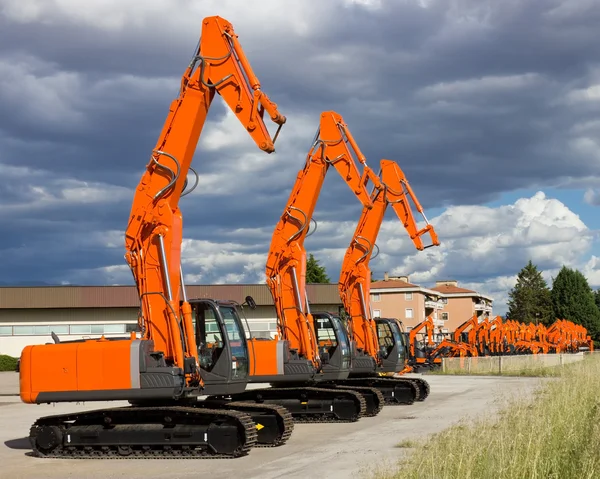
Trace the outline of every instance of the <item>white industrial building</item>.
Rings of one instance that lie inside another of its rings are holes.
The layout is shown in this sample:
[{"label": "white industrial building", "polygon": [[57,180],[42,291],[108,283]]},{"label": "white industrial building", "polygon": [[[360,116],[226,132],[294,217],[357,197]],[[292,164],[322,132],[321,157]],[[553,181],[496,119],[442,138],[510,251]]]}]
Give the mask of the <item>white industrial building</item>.
[{"label": "white industrial building", "polygon": [[[18,357],[25,345],[51,343],[51,331],[66,340],[75,339],[120,336],[138,329],[137,322],[140,301],[135,286],[45,286],[41,287],[0,287],[0,353]],[[243,303],[246,296],[251,295],[258,306],[255,310],[243,308],[253,336],[270,337],[277,331],[275,310],[270,292],[265,284],[232,285],[190,285],[186,289],[189,298],[206,298],[234,300]],[[337,284],[309,284],[307,291],[312,310],[340,311],[342,306],[339,296]]]}]

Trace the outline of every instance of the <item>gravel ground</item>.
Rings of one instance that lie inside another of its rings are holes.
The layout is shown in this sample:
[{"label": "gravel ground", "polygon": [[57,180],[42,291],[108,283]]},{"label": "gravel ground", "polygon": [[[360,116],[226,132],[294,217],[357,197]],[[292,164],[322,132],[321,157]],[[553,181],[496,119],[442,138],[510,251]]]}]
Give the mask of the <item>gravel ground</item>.
[{"label": "gravel ground", "polygon": [[84,478],[91,477],[114,478],[182,478],[203,476],[218,479],[237,477],[246,479],[257,478],[262,479],[320,477],[330,479],[358,478],[366,471],[392,463],[409,450],[395,447],[401,440],[418,439],[447,427],[463,417],[496,412],[499,398],[510,393],[530,394],[541,381],[535,378],[497,377],[424,376],[431,384],[431,393],[427,401],[408,406],[389,406],[384,408],[378,416],[347,424],[298,424],[286,445],[277,448],[252,450],[248,456],[231,460],[167,460],[153,459],[131,460],[76,460],[42,459],[27,456],[30,451],[26,438],[31,424],[40,416],[128,404],[120,402],[75,404],[31,405],[21,403],[18,395],[18,374],[0,372],[0,462],[3,468],[0,476],[10,478]]}]

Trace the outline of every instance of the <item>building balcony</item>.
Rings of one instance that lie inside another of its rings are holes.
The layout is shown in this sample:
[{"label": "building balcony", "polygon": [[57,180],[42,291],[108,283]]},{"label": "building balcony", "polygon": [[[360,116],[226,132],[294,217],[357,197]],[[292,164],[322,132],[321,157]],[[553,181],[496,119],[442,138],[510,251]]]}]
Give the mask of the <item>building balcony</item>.
[{"label": "building balcony", "polygon": [[477,311],[491,312],[493,308],[491,307],[493,306],[481,303],[479,303],[474,305],[474,310]]},{"label": "building balcony", "polygon": [[437,309],[439,310],[444,308],[444,304],[440,302],[431,300],[425,300],[425,308],[428,309]]}]

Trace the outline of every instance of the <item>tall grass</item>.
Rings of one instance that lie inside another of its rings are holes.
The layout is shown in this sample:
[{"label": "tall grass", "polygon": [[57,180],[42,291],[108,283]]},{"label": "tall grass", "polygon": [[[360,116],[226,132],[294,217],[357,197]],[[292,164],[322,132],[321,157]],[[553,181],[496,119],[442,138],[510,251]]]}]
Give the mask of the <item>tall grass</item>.
[{"label": "tall grass", "polygon": [[394,471],[379,472],[375,475],[380,479],[476,479],[572,479],[600,477],[600,358],[591,356],[564,369],[558,379],[545,382],[534,398],[514,397],[507,399],[506,407],[495,418],[482,418],[469,422],[465,421],[431,437]]},{"label": "tall grass", "polygon": [[503,370],[502,372],[494,371],[489,371],[485,372],[481,371],[470,371],[462,369],[453,369],[445,371],[439,369],[429,372],[430,375],[436,375],[467,376],[485,376],[534,377],[549,377],[562,375],[562,368],[567,368],[571,365],[565,365],[563,366],[546,366],[524,367],[523,369],[507,370]]}]

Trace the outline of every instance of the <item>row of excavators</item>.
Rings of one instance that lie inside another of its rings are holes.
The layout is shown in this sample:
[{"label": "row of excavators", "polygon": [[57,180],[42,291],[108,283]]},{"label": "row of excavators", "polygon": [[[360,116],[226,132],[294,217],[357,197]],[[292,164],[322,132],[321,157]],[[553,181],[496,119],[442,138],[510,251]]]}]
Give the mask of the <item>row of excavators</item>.
[{"label": "row of excavators", "polygon": [[437,332],[434,320],[431,315],[408,332],[409,356],[409,366],[415,371],[432,369],[440,366],[444,357],[473,357],[524,354],[550,354],[575,353],[594,350],[594,342],[584,326],[559,318],[550,327],[540,323],[525,323],[496,316],[493,320],[486,316],[482,318],[475,314],[464,322],[451,334]]},{"label": "row of excavators", "polygon": [[[242,304],[226,299],[188,298],[181,261],[183,217],[178,203],[198,186],[198,176],[191,165],[214,95],[219,94],[260,149],[270,155],[286,119],[263,91],[230,22],[218,16],[204,18],[198,47],[181,79],[179,94],[172,102],[162,130],[135,193],[125,234],[126,260],[131,269],[140,300],[139,331],[124,337],[64,341],[52,332],[52,342],[24,347],[20,360],[20,398],[30,404],[87,401],[124,401],[128,404],[82,412],[41,417],[31,426],[29,438],[35,456],[61,458],[231,458],[246,455],[252,447],[272,447],[286,444],[296,422],[352,422],[378,414],[385,405],[404,405],[427,399],[430,385],[422,378],[402,376],[410,370],[407,337],[400,320],[372,317],[369,263],[387,206],[391,205],[418,251],[440,244],[400,167],[394,161],[381,160],[379,173],[370,168],[342,117],[334,111],[322,112],[317,132],[273,233],[266,263],[266,282],[274,300],[278,332],[274,338],[254,337],[243,309],[257,307],[249,295]],[[303,241],[309,234],[318,197],[330,165],[338,172],[364,208],[340,270],[339,293],[349,320],[327,311],[311,311],[306,289],[306,252]],[[265,113],[277,128],[273,136],[267,128]],[[424,218],[424,226],[419,229],[412,207]],[[426,233],[431,237],[431,245],[422,244]]]}]

